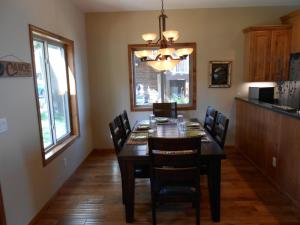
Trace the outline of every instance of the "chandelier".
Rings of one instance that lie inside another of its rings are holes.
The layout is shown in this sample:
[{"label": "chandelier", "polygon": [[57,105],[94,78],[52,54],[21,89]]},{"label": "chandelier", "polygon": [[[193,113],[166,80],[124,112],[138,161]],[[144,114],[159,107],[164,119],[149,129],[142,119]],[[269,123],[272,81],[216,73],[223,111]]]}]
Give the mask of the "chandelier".
[{"label": "chandelier", "polygon": [[176,66],[180,61],[186,59],[188,55],[189,55],[193,52],[193,48],[181,48],[176,50],[174,47],[174,43],[178,40],[179,36],[179,32],[175,30],[166,30],[166,22],[167,16],[164,12],[164,0],[161,0],[162,5],[161,12],[159,19],[159,39],[155,42],[157,35],[156,33],[146,33],[142,35],[143,40],[147,42],[147,47],[158,47],[158,51],[148,50],[135,51],[135,56],[139,58],[143,62],[145,62],[153,68],[159,71],[164,71],[169,70]]}]

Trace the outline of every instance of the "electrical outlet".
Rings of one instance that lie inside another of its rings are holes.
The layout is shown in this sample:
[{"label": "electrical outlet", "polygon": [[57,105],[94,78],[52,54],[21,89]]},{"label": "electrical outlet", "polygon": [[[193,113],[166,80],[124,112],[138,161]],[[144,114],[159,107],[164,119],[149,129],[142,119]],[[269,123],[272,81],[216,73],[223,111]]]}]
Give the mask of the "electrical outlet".
[{"label": "electrical outlet", "polygon": [[276,168],[277,166],[277,161],[276,157],[273,157],[272,160],[272,164],[273,168]]},{"label": "electrical outlet", "polygon": [[64,163],[64,166],[66,169],[67,165],[67,158],[65,158],[63,159]]},{"label": "electrical outlet", "polygon": [[3,133],[7,131],[8,129],[7,122],[6,118],[0,118],[0,133]]}]

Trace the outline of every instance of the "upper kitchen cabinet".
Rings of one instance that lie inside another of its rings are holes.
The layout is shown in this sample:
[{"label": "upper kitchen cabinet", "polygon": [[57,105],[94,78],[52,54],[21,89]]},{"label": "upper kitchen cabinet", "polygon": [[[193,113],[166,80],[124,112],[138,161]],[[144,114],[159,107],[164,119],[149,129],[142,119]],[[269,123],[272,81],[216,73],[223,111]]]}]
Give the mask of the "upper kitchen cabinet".
[{"label": "upper kitchen cabinet", "polygon": [[250,82],[262,82],[267,81],[288,80],[288,74],[291,40],[291,25],[276,25],[272,26],[261,26],[249,27],[244,30],[245,36],[245,72],[246,80]]},{"label": "upper kitchen cabinet", "polygon": [[282,23],[287,24],[291,24],[292,26],[292,35],[291,48],[293,53],[300,52],[300,10],[299,10],[292,12],[285,16],[281,17],[281,19]]}]

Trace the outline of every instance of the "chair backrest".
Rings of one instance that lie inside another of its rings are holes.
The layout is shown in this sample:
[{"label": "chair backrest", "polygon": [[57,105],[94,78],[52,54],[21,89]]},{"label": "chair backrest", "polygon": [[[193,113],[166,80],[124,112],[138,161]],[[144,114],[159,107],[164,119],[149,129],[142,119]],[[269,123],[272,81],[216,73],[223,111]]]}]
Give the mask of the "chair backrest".
[{"label": "chair backrest", "polygon": [[113,121],[109,123],[109,126],[112,138],[114,145],[115,150],[117,154],[120,152],[126,140],[126,137],[125,132],[122,125],[122,122],[119,116],[113,120]]},{"label": "chair backrest", "polygon": [[177,118],[177,103],[175,102],[171,103],[153,103],[153,114],[157,117],[164,117]]},{"label": "chair backrest", "polygon": [[218,113],[217,110],[210,106],[208,106],[206,113],[204,124],[204,128],[212,134],[213,130],[214,130],[217,114]]},{"label": "chair backrest", "polygon": [[223,148],[225,143],[227,132],[229,121],[229,119],[223,114],[219,112],[217,114],[216,121],[213,132],[213,135],[216,141],[220,146],[222,148]]},{"label": "chair backrest", "polygon": [[121,115],[120,113],[120,118],[122,122],[122,125],[126,135],[127,138],[130,133],[131,131],[130,121],[129,123],[127,112],[125,109]]},{"label": "chair backrest", "polygon": [[201,154],[201,137],[179,138],[167,138],[149,137],[148,140],[149,154],[151,162],[151,182],[154,182],[154,185],[169,184],[167,185],[189,184],[196,183],[199,178],[200,171],[199,170],[199,158]]}]

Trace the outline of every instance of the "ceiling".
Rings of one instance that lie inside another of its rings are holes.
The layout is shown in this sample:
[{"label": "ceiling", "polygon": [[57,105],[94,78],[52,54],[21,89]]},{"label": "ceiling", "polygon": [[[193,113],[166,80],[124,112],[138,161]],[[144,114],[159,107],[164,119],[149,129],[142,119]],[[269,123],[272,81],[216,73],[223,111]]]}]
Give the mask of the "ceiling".
[{"label": "ceiling", "polygon": [[[165,0],[165,9],[179,9],[202,8],[209,8],[232,7],[238,7],[261,6],[270,6],[289,5],[291,6],[296,5],[300,6],[300,0]],[[151,10],[156,10],[160,9],[161,5],[161,0],[72,0],[77,5],[85,12],[105,12],[128,11]]]}]

